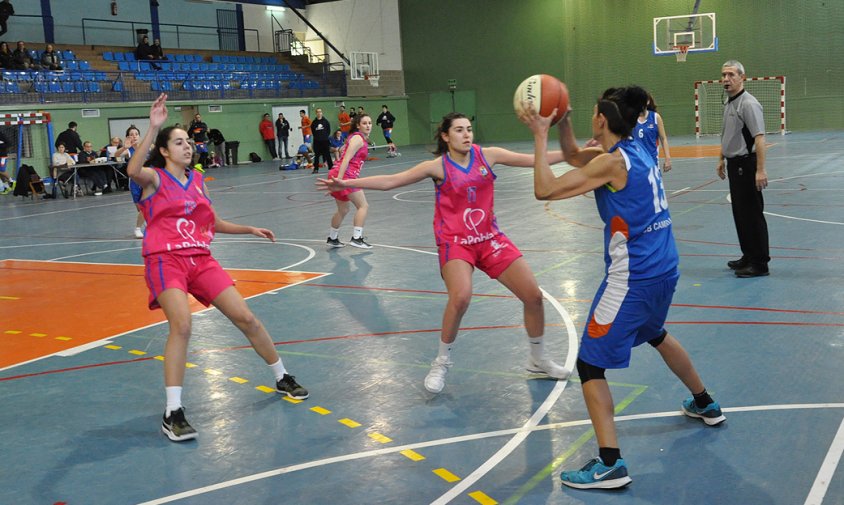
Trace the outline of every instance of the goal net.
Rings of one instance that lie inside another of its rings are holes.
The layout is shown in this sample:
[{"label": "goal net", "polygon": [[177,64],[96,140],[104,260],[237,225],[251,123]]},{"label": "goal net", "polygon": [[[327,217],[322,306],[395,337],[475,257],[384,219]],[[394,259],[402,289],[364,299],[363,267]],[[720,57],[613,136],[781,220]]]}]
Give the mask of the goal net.
[{"label": "goal net", "polygon": [[5,173],[14,180],[21,164],[28,164],[34,167],[39,175],[46,178],[49,174],[49,167],[51,163],[52,141],[52,136],[49,128],[50,118],[47,113],[35,112],[22,112],[18,113],[0,113],[0,131],[6,142],[7,159],[5,165]]},{"label": "goal net", "polygon": [[[786,92],[784,75],[774,77],[761,77],[747,78],[744,84],[744,88],[759,101],[762,106],[766,133],[786,134],[786,123],[785,102]],[[724,107],[728,97],[720,81],[716,80],[696,81],[694,85],[695,92],[696,126],[695,130],[697,136],[721,133]]]}]

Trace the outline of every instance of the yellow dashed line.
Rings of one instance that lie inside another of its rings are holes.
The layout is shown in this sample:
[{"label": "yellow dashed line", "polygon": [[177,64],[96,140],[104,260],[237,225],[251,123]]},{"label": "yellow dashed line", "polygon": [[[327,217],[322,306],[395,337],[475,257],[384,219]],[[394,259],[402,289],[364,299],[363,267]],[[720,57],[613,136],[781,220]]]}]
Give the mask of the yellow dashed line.
[{"label": "yellow dashed line", "polygon": [[356,428],[361,426],[361,424],[356,422],[356,421],[346,418],[338,420],[338,422],[345,425],[350,428]]},{"label": "yellow dashed line", "polygon": [[375,433],[369,433],[368,436],[374,440],[378,442],[383,444],[387,443],[392,442],[392,439],[379,433],[373,432]]},{"label": "yellow dashed line", "polygon": [[122,349],[122,346],[114,345],[108,345],[104,346],[104,348],[112,350],[118,350]]},{"label": "yellow dashed line", "polygon": [[440,468],[433,470],[435,474],[447,482],[452,483],[450,482],[455,482],[460,480],[460,478],[444,468]]},{"label": "yellow dashed line", "polygon": [[410,459],[413,461],[421,461],[425,459],[426,458],[422,455],[412,450],[408,449],[400,452],[400,454],[401,454]]},{"label": "yellow dashed line", "polygon": [[57,340],[64,341],[69,341],[73,339],[70,337],[63,336],[59,336],[54,338]]},{"label": "yellow dashed line", "polygon": [[127,352],[134,355],[142,356],[148,354],[144,351],[136,350],[131,350]]},{"label": "yellow dashed line", "polygon": [[232,377],[228,379],[231,381],[239,384],[243,384],[249,382],[248,380],[240,377]]},{"label": "yellow dashed line", "polygon": [[212,375],[220,375],[223,373],[215,369],[206,369],[203,371],[207,374]]},{"label": "yellow dashed line", "polygon": [[3,333],[13,335],[22,333],[22,331],[16,330],[7,330]]},{"label": "yellow dashed line", "polygon": [[30,333],[29,335],[34,337],[38,337],[39,338],[47,336],[47,334],[39,333]]},{"label": "yellow dashed line", "polygon": [[321,415],[326,415],[331,413],[331,411],[324,408],[317,406],[313,406],[315,407],[310,408],[310,410]]},{"label": "yellow dashed line", "polygon": [[165,358],[163,357],[165,356],[158,355],[153,358],[153,359],[158,360],[163,362]]},{"label": "yellow dashed line", "polygon": [[484,493],[480,491],[475,491],[467,495],[473,498],[482,505],[496,505],[499,503]]},{"label": "yellow dashed line", "polygon": [[256,389],[265,393],[274,393],[277,391],[273,388],[267,387],[268,386],[260,385],[262,386],[257,386]]},{"label": "yellow dashed line", "polygon": [[300,403],[304,400],[292,398],[286,395],[282,397],[282,399],[291,403],[296,404]]},{"label": "yellow dashed line", "polygon": [[[198,367],[198,365],[193,363],[187,362],[186,363],[186,368],[191,368]],[[163,361],[163,356],[162,359]]]}]

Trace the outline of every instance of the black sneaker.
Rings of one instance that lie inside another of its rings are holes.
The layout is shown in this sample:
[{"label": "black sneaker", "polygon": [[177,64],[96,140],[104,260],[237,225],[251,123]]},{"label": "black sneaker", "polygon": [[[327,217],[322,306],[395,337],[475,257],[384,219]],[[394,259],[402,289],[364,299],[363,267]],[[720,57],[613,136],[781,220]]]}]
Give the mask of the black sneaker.
[{"label": "black sneaker", "polygon": [[727,266],[732,270],[737,270],[745,268],[749,265],[749,258],[743,257],[737,260],[732,260],[727,262]]},{"label": "black sneaker", "polygon": [[287,395],[288,397],[301,400],[308,398],[309,394],[307,390],[295,381],[295,377],[285,373],[281,380],[278,380],[276,384],[276,389],[278,393]]},{"label": "black sneaker", "polygon": [[363,236],[359,238],[353,238],[349,241],[349,245],[359,248],[364,249],[371,249],[372,245],[368,244],[365,240]]},{"label": "black sneaker", "polygon": [[185,419],[184,409],[182,407],[170,413],[170,416],[164,415],[162,425],[162,432],[172,441],[179,442],[197,438],[198,435],[196,431]]},{"label": "black sneaker", "polygon": [[338,238],[332,239],[329,237],[327,240],[327,245],[331,248],[341,248],[345,246],[345,244],[341,242],[340,242]]}]

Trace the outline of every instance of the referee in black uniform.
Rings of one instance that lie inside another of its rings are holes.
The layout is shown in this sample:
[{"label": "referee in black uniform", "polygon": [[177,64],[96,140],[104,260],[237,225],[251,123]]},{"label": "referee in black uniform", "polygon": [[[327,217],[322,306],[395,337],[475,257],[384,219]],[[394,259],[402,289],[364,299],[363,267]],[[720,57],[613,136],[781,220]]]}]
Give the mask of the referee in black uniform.
[{"label": "referee in black uniform", "polygon": [[331,133],[331,129],[329,121],[324,117],[322,108],[316,108],[316,119],[313,120],[311,127],[313,134],[314,166],[313,173],[318,173],[321,157],[326,164],[329,171],[333,168],[333,162],[331,158],[329,137]]}]

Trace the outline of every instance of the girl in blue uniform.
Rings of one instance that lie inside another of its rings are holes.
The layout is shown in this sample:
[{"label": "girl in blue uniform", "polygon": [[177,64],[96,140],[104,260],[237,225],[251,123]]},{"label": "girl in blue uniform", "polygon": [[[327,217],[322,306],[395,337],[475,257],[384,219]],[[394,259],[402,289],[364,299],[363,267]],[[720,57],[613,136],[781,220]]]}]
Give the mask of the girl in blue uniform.
[{"label": "girl in blue uniform", "polygon": [[657,106],[652,96],[648,93],[648,103],[645,110],[640,113],[633,131],[633,138],[638,141],[643,148],[651,155],[655,163],[658,163],[658,157],[659,145],[662,145],[665,158],[662,171],[666,172],[670,171],[672,167],[670,151],[667,136],[661,115],[657,111]]},{"label": "girl in blue uniform", "polygon": [[678,278],[678,255],[674,240],[669,212],[658,165],[630,135],[640,113],[645,109],[648,97],[644,88],[634,87],[608,89],[596,103],[592,119],[592,133],[599,146],[578,148],[567,111],[556,111],[564,116],[560,123],[560,140],[565,160],[575,168],[557,178],[551,170],[546,155],[548,131],[553,117],[542,118],[527,103],[521,118],[535,134],[535,157],[534,193],[539,200],[556,200],[569,198],[593,191],[601,219],[604,223],[605,277],[594,299],[582,338],[577,366],[587,407],[599,447],[599,455],[580,470],[562,472],[561,479],[565,485],[582,489],[623,487],[631,482],[625,463],[621,456],[613,418],[614,405],[605,376],[606,368],[624,368],[628,366],[632,348],[647,342],[659,352],[666,363],[693,394],[682,403],[683,412],[688,416],[702,419],[707,425],[716,425],[725,420],[718,403],[712,400],[686,352],[679,342],[665,330],[664,324]]}]

